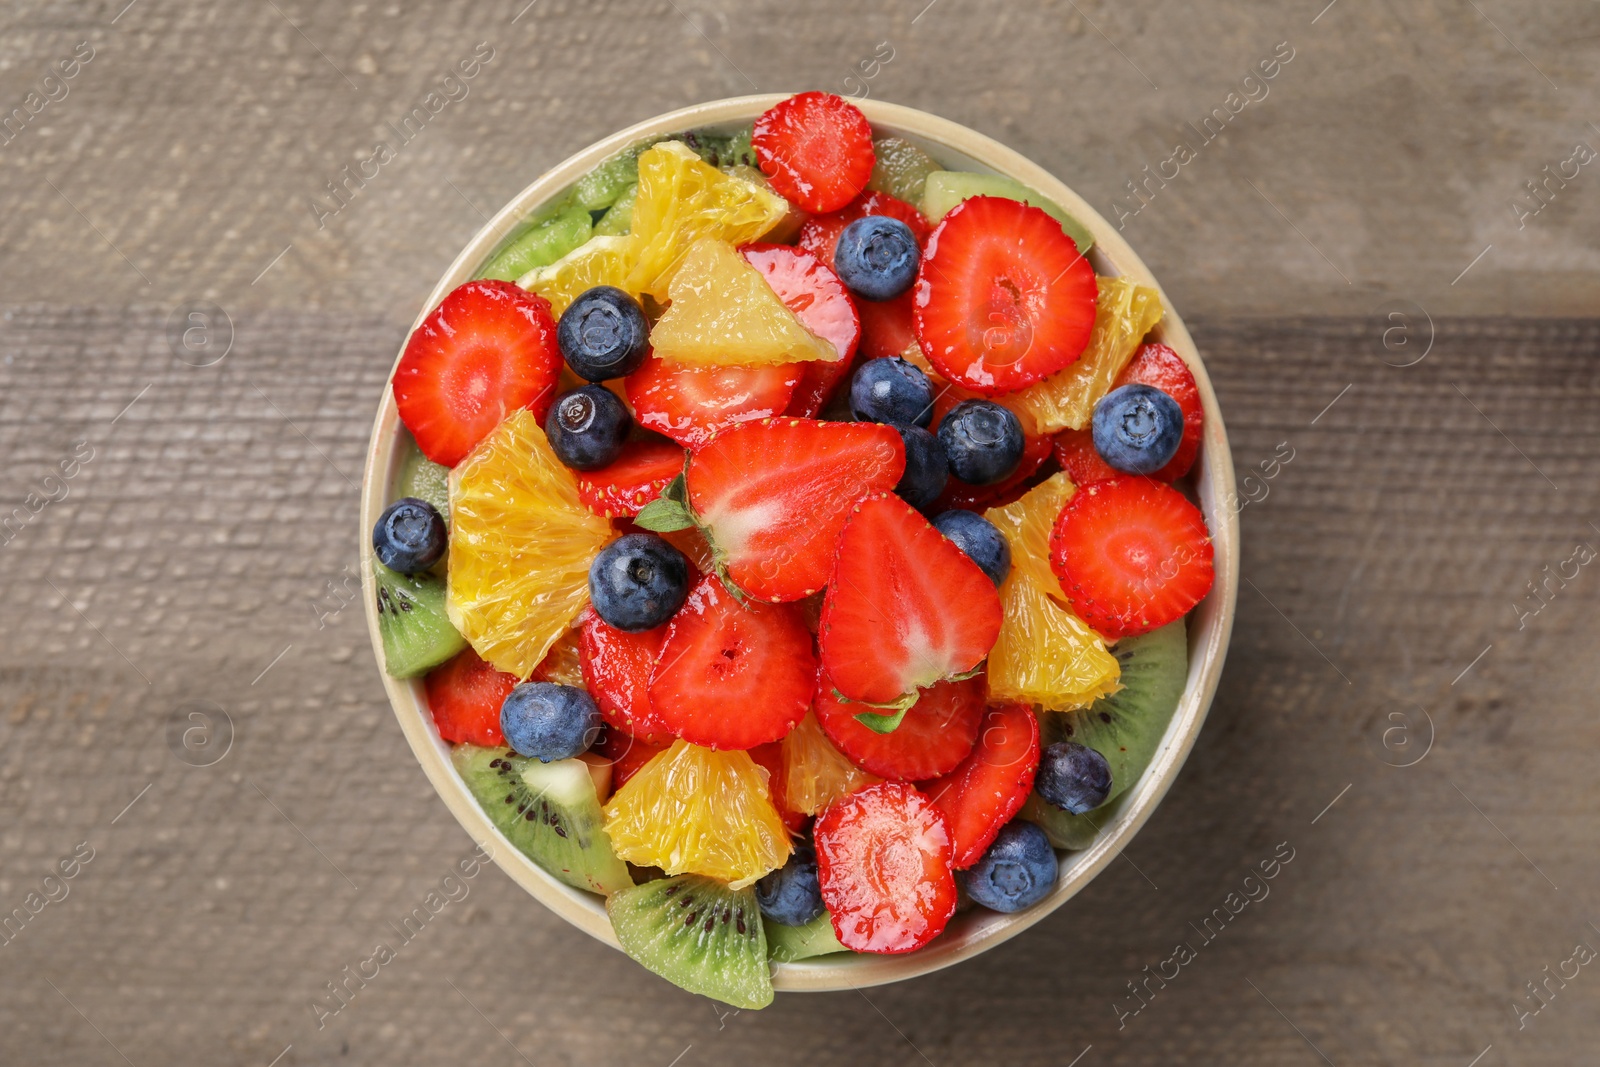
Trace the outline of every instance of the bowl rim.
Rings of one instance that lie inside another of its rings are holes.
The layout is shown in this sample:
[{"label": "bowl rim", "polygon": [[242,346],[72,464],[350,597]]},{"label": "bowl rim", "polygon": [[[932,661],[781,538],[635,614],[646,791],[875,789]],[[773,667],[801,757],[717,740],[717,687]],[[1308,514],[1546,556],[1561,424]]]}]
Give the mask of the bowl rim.
[{"label": "bowl rim", "polygon": [[[1153,333],[1179,353],[1195,374],[1205,416],[1203,441],[1194,488],[1212,535],[1216,579],[1212,592],[1188,615],[1189,671],[1182,698],[1152,762],[1088,849],[1065,854],[1055,888],[1048,897],[1024,911],[1003,915],[978,908],[955,917],[946,933],[920,951],[894,956],[843,954],[772,964],[775,990],[831,991],[862,988],[926,974],[970,958],[1034,925],[1080,891],[1123,850],[1161,802],[1194,744],[1216,690],[1231,634],[1239,581],[1239,537],[1234,475],[1226,431],[1210,379],[1183,321],[1151,272],[1115,228],[1069,187],[1022,154],[968,127],[906,106],[868,99],[856,100],[877,133],[892,133],[912,140],[948,167],[1007,175],[1042,193],[1090,228],[1097,243],[1089,256],[1098,273],[1127,276],[1160,291],[1165,315]],[[458,821],[512,879],[553,912],[596,939],[620,951],[600,897],[560,883],[516,849],[492,825],[460,778],[428,715],[421,679],[395,680],[382,671],[383,653],[376,611],[371,530],[388,501],[398,472],[403,434],[392,392],[393,365],[374,422],[363,474],[359,538],[365,618],[384,686],[402,731],[434,789]],[[719,99],[663,113],[618,131],[572,155],[531,182],[477,231],[426,297],[408,335],[451,289],[468,280],[519,224],[562,194],[588,170],[638,141],[693,129],[748,122],[789,94],[775,93]]]}]

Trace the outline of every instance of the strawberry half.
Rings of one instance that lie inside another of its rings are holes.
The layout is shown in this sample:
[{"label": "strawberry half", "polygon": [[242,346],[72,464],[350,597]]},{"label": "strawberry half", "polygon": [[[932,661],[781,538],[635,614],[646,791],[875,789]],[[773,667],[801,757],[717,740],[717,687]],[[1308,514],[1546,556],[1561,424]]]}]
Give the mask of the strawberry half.
[{"label": "strawberry half", "polygon": [[787,829],[794,835],[803,831],[808,816],[788,807],[782,745],[776,741],[756,746],[748,750],[750,757],[768,772],[768,786],[769,798],[778,812]]},{"label": "strawberry half", "polygon": [[674,736],[652,708],[649,696],[650,678],[666,637],[666,626],[633,634],[611,627],[590,607],[586,607],[578,618],[580,663],[585,685],[595,700],[607,724],[652,745],[666,745]]},{"label": "strawberry half", "polygon": [[875,163],[871,128],[862,111],[837,95],[815,91],[801,93],[779,102],[755,119],[751,140],[760,169],[775,191],[808,212],[817,214],[835,211],[850,203],[866,186]]},{"label": "strawberry half", "polygon": [[1100,456],[1093,443],[1092,430],[1087,428],[1079,430],[1064,430],[1055,435],[1053,449],[1058,463],[1076,485],[1125,476],[1121,472],[1109,466]]},{"label": "strawberry half", "polygon": [[1025,705],[1013,704],[990,708],[982,719],[977,744],[968,757],[948,775],[923,787],[934,804],[947,817],[953,848],[952,866],[959,871],[976,864],[1001,829],[1025,803],[1031,789],[1040,758],[1039,727],[1032,710]]},{"label": "strawberry half", "polygon": [[501,704],[518,682],[514,675],[497,671],[469,647],[429,673],[424,680],[427,701],[441,739],[450,742],[492,747],[505,744],[500,724]]},{"label": "strawberry half", "polygon": [[627,398],[641,427],[662,433],[690,450],[698,449],[720,431],[746,421],[782,415],[803,375],[802,364],[694,367],[664,360],[652,352],[642,367],[624,380]]},{"label": "strawberry half", "polygon": [[951,852],[950,835],[944,816],[922,793],[908,783],[883,782],[830,803],[814,824],[820,891],[840,943],[853,951],[886,954],[904,953],[922,947],[943,931],[956,908],[957,892],[950,866]]},{"label": "strawberry half", "polygon": [[754,244],[741,247],[742,256],[762,273],[773,290],[808,331],[830,342],[839,354],[837,362],[811,361],[800,364],[802,374],[785,414],[806,418],[815,417],[850,370],[861,332],[855,304],[837,275],[824,261],[806,251],[783,245]]},{"label": "strawberry half", "polygon": [[869,191],[840,210],[830,214],[813,216],[802,225],[798,240],[799,247],[810,252],[831,267],[838,238],[849,223],[869,215],[889,216],[905,223],[911,230],[919,247],[924,245],[932,229],[924,215],[913,206],[885,192]]},{"label": "strawberry half", "polygon": [[690,458],[686,477],[689,505],[708,531],[718,559],[734,583],[757,599],[779,602],[801,600],[827,583],[839,534],[852,507],[869,493],[891,491],[904,471],[904,445],[896,429],[872,423],[832,423],[786,418],[742,423],[718,435]]},{"label": "strawberry half", "polygon": [[1166,393],[1178,403],[1184,416],[1184,431],[1177,451],[1170,462],[1150,477],[1171,483],[1189,472],[1198,454],[1203,430],[1203,410],[1196,380],[1185,362],[1174,350],[1164,344],[1148,343],[1141,346],[1116,381],[1116,386],[1134,383],[1148,385]]},{"label": "strawberry half", "polygon": [[1074,493],[1056,520],[1050,537],[1051,567],[1078,617],[1109,640],[1145,633],[1182,617],[1210,591],[1214,578],[1212,543],[1202,513],[1176,489],[1148,478],[1125,476],[1091,483]]},{"label": "strawberry half", "polygon": [[629,442],[615,461],[602,469],[575,472],[579,497],[595,514],[607,517],[633,517],[646,504],[657,497],[663,488],[683,470],[685,455],[682,447],[674,443],[656,440]]},{"label": "strawberry half", "polygon": [[693,744],[719,749],[746,749],[782,738],[808,711],[815,687],[816,664],[811,635],[797,606],[749,602],[741,604],[713,574],[696,584],[670,625],[649,685],[649,701],[660,722],[675,735]]},{"label": "strawberry half", "polygon": [[883,494],[868,498],[853,510],[838,539],[837,556],[825,596],[818,636],[821,661],[835,688],[852,701],[886,704],[977,666],[991,650],[1002,625],[1002,608],[995,586],[972,559],[931,525],[925,517],[895,495]]},{"label": "strawberry half", "polygon": [[945,216],[928,240],[913,291],[916,335],[926,356],[943,377],[987,396],[1020,390],[1070,365],[1082,354],[1091,334],[1096,311],[1097,283],[1091,266],[1059,224],[1039,208],[1004,198],[977,196],[961,202]]},{"label": "strawberry half", "polygon": [[862,333],[860,348],[865,358],[879,358],[899,356],[911,345],[917,344],[914,321],[914,289],[886,301],[859,301],[858,308]]},{"label": "strawberry half", "polygon": [[868,773],[890,780],[925,780],[950,772],[973,750],[985,707],[985,680],[980,677],[958,681],[943,681],[923,691],[897,727],[887,734],[877,733],[854,718],[864,707],[858,703],[840,700],[826,675],[820,681],[814,710],[820,725],[839,750]]},{"label": "strawberry half", "polygon": [[547,300],[505,281],[481,280],[465,283],[449,293],[412,333],[393,377],[393,388],[399,415],[425,456],[437,463],[453,467],[510,413],[531,407],[542,422],[553,397],[563,361],[556,341],[556,326]]}]

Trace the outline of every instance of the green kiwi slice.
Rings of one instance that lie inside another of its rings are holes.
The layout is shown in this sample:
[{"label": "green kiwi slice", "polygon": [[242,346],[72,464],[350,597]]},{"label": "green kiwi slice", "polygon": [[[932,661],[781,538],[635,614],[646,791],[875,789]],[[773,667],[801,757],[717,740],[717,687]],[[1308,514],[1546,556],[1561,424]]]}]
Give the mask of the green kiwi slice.
[{"label": "green kiwi slice", "polygon": [[401,575],[374,561],[375,595],[386,672],[394,678],[410,678],[424,673],[460,652],[468,644],[448,621],[445,608],[446,587],[443,581],[429,574]]},{"label": "green kiwi slice", "polygon": [[825,911],[803,926],[791,926],[763,919],[769,959],[775,962],[792,962],[804,959],[848,950],[838,939],[829,914]]},{"label": "green kiwi slice", "polygon": [[954,171],[938,171],[927,175],[920,208],[930,222],[937,222],[958,203],[970,197],[983,195],[1021,201],[1041,209],[1061,224],[1063,231],[1075,241],[1080,253],[1086,253],[1094,242],[1092,232],[1078,220],[1036,191],[1012,179],[1003,176]]},{"label": "green kiwi slice", "polygon": [[741,1008],[760,1009],[771,1003],[774,995],[767,963],[767,947],[761,914],[752,888],[732,890],[724,883],[698,875],[688,874],[652,881],[611,894],[605,904],[618,940],[627,954],[648,969],[684,989]]},{"label": "green kiwi slice", "polygon": [[493,823],[515,847],[556,878],[576,888],[607,895],[633,886],[626,865],[616,856],[602,829],[602,814],[588,766],[577,758],[546,763],[516,755],[510,749],[459,745],[452,754],[456,769]]},{"label": "green kiwi slice", "polygon": [[449,468],[431,461],[412,443],[403,462],[395,493],[395,499],[410,497],[422,500],[435,507],[448,526],[449,520],[449,501],[448,484]]},{"label": "green kiwi slice", "polygon": [[496,253],[477,276],[482,279],[514,281],[535,268],[550,265],[589,240],[592,232],[592,218],[589,211],[581,204],[574,201],[563,205],[560,213],[536,223],[525,229]]},{"label": "green kiwi slice", "polygon": [[921,149],[907,140],[891,135],[873,138],[875,161],[867,189],[884,192],[910,204],[916,205],[922,201],[928,176],[942,168]]},{"label": "green kiwi slice", "polygon": [[1074,815],[1047,802],[1035,792],[1030,795],[1017,817],[1034,823],[1044,830],[1053,847],[1073,851],[1086,849],[1091,846],[1104,825],[1114,817],[1122,802],[1120,797],[1082,815]]}]

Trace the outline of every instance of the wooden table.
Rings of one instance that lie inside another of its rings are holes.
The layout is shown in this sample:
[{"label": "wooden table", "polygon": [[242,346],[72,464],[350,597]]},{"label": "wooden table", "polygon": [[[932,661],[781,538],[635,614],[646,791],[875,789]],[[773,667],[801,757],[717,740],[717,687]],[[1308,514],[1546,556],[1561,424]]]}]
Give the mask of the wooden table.
[{"label": "wooden table", "polygon": [[[19,1064],[638,1063],[1438,1064],[1590,1063],[1600,1027],[1600,981],[1573,946],[1600,946],[1595,769],[1596,638],[1599,426],[1600,171],[1586,164],[1534,215],[1524,186],[1599,139],[1600,7],[1496,0],[1407,11],[1364,3],[1161,5],[813,5],[500,3],[201,5],[111,2],[14,5],[0,44],[0,108],[24,107],[0,145],[0,535],[8,594],[0,634],[0,913],[40,906],[0,942],[0,1061]],[[670,986],[556,920],[489,868],[330,1017],[313,1009],[472,848],[418,771],[385,703],[354,592],[357,483],[372,410],[420,298],[484,216],[546,166],[621,124],[699,99],[796,86],[862,91],[952,116],[1034,155],[1113,217],[1125,182],[1151,170],[1282,41],[1295,58],[1125,224],[1191,324],[1221,395],[1241,476],[1286,447],[1294,454],[1243,509],[1245,577],[1232,653],[1207,729],[1168,799],[1125,855],[1080,896],[1027,934],[953,971],[862,993],[783,997],[764,1013],[730,1013]],[[322,229],[308,204],[482,41],[494,58]],[[1263,859],[1294,856],[1212,941],[1198,930]],[[1130,991],[1187,939],[1198,955],[1140,1008]],[[85,52],[70,80],[42,78]],[[181,335],[210,306],[212,332]],[[881,41],[894,57],[862,79]]]}]

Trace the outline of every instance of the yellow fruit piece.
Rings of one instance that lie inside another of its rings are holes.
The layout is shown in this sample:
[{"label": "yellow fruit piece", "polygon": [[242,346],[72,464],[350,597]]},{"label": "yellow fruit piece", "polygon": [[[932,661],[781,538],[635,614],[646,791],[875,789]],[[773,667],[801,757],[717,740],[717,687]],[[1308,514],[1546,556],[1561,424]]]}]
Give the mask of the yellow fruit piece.
[{"label": "yellow fruit piece", "polygon": [[616,535],[608,520],[593,515],[578,497],[575,476],[553,454],[534,412],[524,409],[511,414],[452,471],[450,478],[451,518],[447,607],[449,620],[483,658],[499,670],[526,680],[588,602],[588,569],[597,552]]},{"label": "yellow fruit piece", "polygon": [[760,271],[750,265],[730,243],[708,238],[694,243],[669,285],[670,305],[651,331],[650,340],[656,354],[667,360],[696,366],[777,364],[811,360],[837,362],[842,356],[834,345],[807,330],[771,288]]},{"label": "yellow fruit piece", "polygon": [[1004,621],[988,659],[987,680],[989,699],[993,702],[1020,701],[1057,711],[1080,709],[1118,689],[1120,663],[1109,653],[1099,635],[1049,595],[1028,570],[1014,569],[1000,589]]},{"label": "yellow fruit piece", "polygon": [[534,671],[534,679],[570,686],[584,687],[577,628],[568,630],[550,649]]},{"label": "yellow fruit piece", "polygon": [[1049,542],[1052,529],[1062,509],[1076,490],[1067,472],[1060,472],[1030,490],[1016,501],[1003,507],[987,509],[984,517],[996,526],[1006,538],[1011,548],[1013,569],[1028,572],[1036,585],[1064,604],[1067,600],[1049,564]]},{"label": "yellow fruit piece", "polygon": [[1021,415],[1026,412],[1025,424],[1030,422],[1038,433],[1052,433],[1066,428],[1081,429],[1089,422],[1095,403],[1106,394],[1147,333],[1161,320],[1163,312],[1158,291],[1121,278],[1099,277],[1096,319],[1088,345],[1077,361],[1061,371],[1017,393],[996,400]]},{"label": "yellow fruit piece", "polygon": [[808,713],[781,742],[787,804],[790,809],[809,815],[818,813],[832,801],[881,781],[854,764],[831,743],[813,714]]},{"label": "yellow fruit piece", "polygon": [[670,875],[693,873],[726,881],[737,890],[784,864],[791,850],[791,839],[769,795],[768,772],[743,751],[717,751],[678,740],[636,772],[605,806],[605,830],[617,855],[637,865],[659,867]]},{"label": "yellow fruit piece", "polygon": [[737,246],[764,237],[785,219],[790,207],[784,198],[759,185],[711,167],[681,142],[662,142],[643,152],[638,159],[639,184],[631,222],[632,255],[630,272],[621,287],[632,293],[647,293],[660,302],[668,298],[668,286],[692,245],[703,238],[715,238]]},{"label": "yellow fruit piece", "polygon": [[592,238],[554,263],[531,271],[518,280],[518,286],[543,296],[551,302],[553,316],[559,317],[579,294],[600,284],[624,288],[631,262],[632,237],[626,236],[612,237],[602,236]]}]

